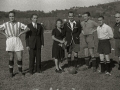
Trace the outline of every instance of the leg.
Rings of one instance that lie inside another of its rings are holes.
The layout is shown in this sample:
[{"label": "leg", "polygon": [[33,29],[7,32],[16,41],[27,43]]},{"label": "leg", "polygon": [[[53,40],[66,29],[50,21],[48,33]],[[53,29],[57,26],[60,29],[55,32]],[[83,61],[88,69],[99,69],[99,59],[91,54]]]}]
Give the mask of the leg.
[{"label": "leg", "polygon": [[23,52],[21,51],[17,51],[16,53],[17,57],[18,61],[17,59],[18,68],[19,72],[22,72],[22,58]]},{"label": "leg", "polygon": [[120,56],[118,56],[119,60],[118,63],[119,65],[118,70],[120,70]]},{"label": "leg", "polygon": [[39,74],[41,71],[41,49],[37,49],[36,52],[36,70]]},{"label": "leg", "polygon": [[61,62],[59,59],[58,64],[59,69],[63,70],[62,69]]},{"label": "leg", "polygon": [[86,48],[84,49],[85,55],[85,62],[87,67],[89,67],[89,55],[88,48]]},{"label": "leg", "polygon": [[105,59],[104,54],[100,54],[100,58],[101,70],[100,72],[103,73],[105,72],[105,68],[104,57]]},{"label": "leg", "polygon": [[68,57],[67,55],[68,67],[72,66],[71,65],[71,60],[72,48],[73,47],[69,46],[67,48]]},{"label": "leg", "polygon": [[36,50],[32,49],[30,49],[29,54],[29,73],[32,74],[33,74],[34,66],[35,58],[36,54]]},{"label": "leg", "polygon": [[75,67],[77,67],[78,61],[78,52],[74,52],[74,55]]},{"label": "leg", "polygon": [[94,48],[90,48],[89,51],[91,57],[94,58]]},{"label": "leg", "polygon": [[61,73],[62,71],[60,70],[63,70],[59,68],[59,63],[58,59],[54,59],[55,61],[56,71],[55,69],[56,73]]},{"label": "leg", "polygon": [[110,60],[109,55],[105,55],[106,61],[107,61],[106,64],[106,68],[108,73],[110,73],[110,67],[111,69],[110,64]]},{"label": "leg", "polygon": [[85,55],[86,58],[87,56],[88,58],[89,54],[88,48],[86,48],[84,49]]},{"label": "leg", "polygon": [[120,40],[116,39],[115,40],[115,56],[118,56],[118,66],[119,64],[118,70],[120,70]]},{"label": "leg", "polygon": [[55,59],[55,65],[57,70],[59,70],[58,59]]},{"label": "leg", "polygon": [[93,72],[96,72],[96,58],[94,56],[94,48],[90,48],[89,50],[91,58],[90,63],[89,61],[89,66],[92,62]]},{"label": "leg", "polygon": [[14,61],[14,52],[10,52],[10,50],[8,53],[10,57],[9,62],[9,68],[10,76],[13,77],[13,73]]}]

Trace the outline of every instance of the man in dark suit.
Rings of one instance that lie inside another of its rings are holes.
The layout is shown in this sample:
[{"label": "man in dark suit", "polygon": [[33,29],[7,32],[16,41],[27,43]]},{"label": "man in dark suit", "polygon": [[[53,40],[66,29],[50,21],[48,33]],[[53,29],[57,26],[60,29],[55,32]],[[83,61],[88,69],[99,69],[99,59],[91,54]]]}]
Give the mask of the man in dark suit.
[{"label": "man in dark suit", "polygon": [[80,37],[79,37],[81,32],[81,28],[82,30],[80,23],[75,21],[74,18],[74,12],[69,11],[71,12],[68,13],[68,17],[69,21],[65,23],[63,29],[64,27],[64,31],[65,39],[67,43],[66,47],[67,47],[68,58],[67,56],[68,63],[68,66],[71,66],[71,56],[73,50],[74,54],[75,65],[73,66],[77,67],[78,55],[79,50],[80,52]]},{"label": "man in dark suit", "polygon": [[35,59],[36,57],[36,65],[35,70],[37,73],[41,73],[41,48],[43,48],[44,44],[44,43],[43,28],[41,24],[37,23],[38,17],[38,15],[37,14],[33,14],[31,17],[32,23],[28,24],[28,26],[30,29],[31,30],[26,33],[26,38],[25,36],[26,40],[26,45],[27,49],[29,52],[29,73],[32,74],[33,74]]}]

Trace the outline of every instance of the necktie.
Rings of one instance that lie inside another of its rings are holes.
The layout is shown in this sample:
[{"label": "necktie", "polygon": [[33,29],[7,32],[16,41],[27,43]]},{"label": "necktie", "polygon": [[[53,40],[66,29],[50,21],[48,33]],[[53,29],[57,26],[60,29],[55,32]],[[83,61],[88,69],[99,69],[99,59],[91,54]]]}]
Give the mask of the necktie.
[{"label": "necktie", "polygon": [[34,28],[38,29],[37,28],[37,24],[34,24]]}]

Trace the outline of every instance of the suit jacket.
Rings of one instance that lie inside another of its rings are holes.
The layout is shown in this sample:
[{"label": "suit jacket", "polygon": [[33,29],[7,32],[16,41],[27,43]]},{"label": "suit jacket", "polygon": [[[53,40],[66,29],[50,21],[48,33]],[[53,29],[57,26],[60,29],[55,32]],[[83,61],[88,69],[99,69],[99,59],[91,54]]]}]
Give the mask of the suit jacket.
[{"label": "suit jacket", "polygon": [[72,41],[73,40],[75,44],[80,44],[80,37],[79,37],[82,29],[81,24],[78,22],[74,23],[73,26],[73,31],[69,22],[66,22],[63,27],[64,35],[65,38],[67,42],[67,45],[70,45]]},{"label": "suit jacket", "polygon": [[41,45],[44,45],[44,41],[43,30],[43,26],[42,28],[41,24],[37,23],[37,29],[33,27],[33,24],[31,23],[27,25],[28,27],[29,29],[30,27],[30,31],[27,32],[25,37],[26,41],[26,46],[28,46],[33,49],[36,47],[37,48],[41,48]]}]

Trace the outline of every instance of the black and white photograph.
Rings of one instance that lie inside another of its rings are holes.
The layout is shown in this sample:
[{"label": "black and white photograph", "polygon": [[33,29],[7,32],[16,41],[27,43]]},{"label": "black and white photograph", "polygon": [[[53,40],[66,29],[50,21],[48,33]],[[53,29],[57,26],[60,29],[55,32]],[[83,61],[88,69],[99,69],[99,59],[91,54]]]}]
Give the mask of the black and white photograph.
[{"label": "black and white photograph", "polygon": [[0,90],[120,90],[120,0],[0,0]]}]

